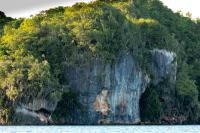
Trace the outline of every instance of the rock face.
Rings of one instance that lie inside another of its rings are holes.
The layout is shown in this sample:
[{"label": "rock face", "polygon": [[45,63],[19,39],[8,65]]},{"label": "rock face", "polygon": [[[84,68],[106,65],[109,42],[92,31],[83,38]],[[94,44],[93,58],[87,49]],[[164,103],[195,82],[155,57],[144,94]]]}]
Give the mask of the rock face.
[{"label": "rock face", "polygon": [[70,86],[78,91],[80,95],[80,101],[86,108],[89,118],[82,118],[83,122],[89,124],[97,124],[99,120],[104,120],[109,121],[112,123],[134,123],[140,121],[139,106],[139,100],[141,95],[144,91],[149,81],[148,76],[145,74],[138,68],[131,55],[127,54],[120,57],[116,64],[103,64],[99,59],[93,60],[92,65],[88,64],[87,66],[80,68],[70,68],[68,72]]},{"label": "rock face", "polygon": [[33,110],[38,110],[42,109],[42,108],[47,110],[50,111],[54,111],[56,107],[57,103],[57,101],[55,101],[52,99],[53,100],[39,99],[32,99],[34,100],[26,105],[23,105],[27,107],[26,108]]},{"label": "rock face", "polygon": [[15,123],[24,125],[25,124],[32,124],[37,125],[54,123],[53,122],[51,118],[51,114],[55,109],[57,105],[58,99],[52,98],[48,98],[48,100],[43,98],[43,99],[37,97],[28,103],[21,103],[20,106],[19,104],[15,110],[15,116],[16,114],[15,120],[16,118]]},{"label": "rock face", "polygon": [[[175,58],[176,56],[174,53],[162,50],[155,49],[151,51],[152,58],[151,59],[151,68],[154,78],[150,79],[148,74],[142,71],[138,64],[130,54],[121,54],[118,59],[115,63],[105,63],[99,58],[92,59],[87,63],[80,66],[69,66],[66,68],[65,75],[68,80],[69,86],[77,91],[79,96],[78,98],[84,109],[84,114],[77,114],[78,123],[74,121],[74,124],[101,124],[99,123],[108,124],[122,123],[125,124],[132,124],[136,123],[140,121],[140,113],[139,104],[140,98],[142,94],[145,90],[148,84],[152,83],[157,84],[166,78],[170,78],[170,82],[175,83],[176,77],[176,62]],[[54,111],[56,107],[56,101],[47,100],[34,99],[32,103],[27,104],[26,107],[30,110],[34,110],[45,109],[49,111]],[[18,108],[15,112],[38,118],[42,121],[40,116],[34,112],[28,112],[28,110]]]},{"label": "rock face", "polygon": [[18,122],[16,123],[21,124],[45,124],[52,123],[52,121],[50,115],[50,114],[45,112],[40,109],[40,110],[35,111],[28,109],[27,108],[22,106],[18,106],[16,109],[16,111],[15,111],[17,115],[17,117],[19,117],[21,118],[18,118]]},{"label": "rock face", "polygon": [[[96,59],[91,62],[83,67],[72,67],[68,69],[67,75],[69,78],[69,83],[72,88],[75,88],[80,95],[79,99],[81,103],[85,106],[87,116],[91,116],[85,118],[80,115],[82,117],[83,123],[91,124],[104,123],[136,123],[140,121],[139,102],[141,96],[147,86],[150,82],[150,78],[149,78],[148,74],[144,73],[138,65],[130,54],[126,54],[119,57],[117,62],[113,64],[104,64],[100,59]],[[173,52],[169,52],[165,50],[155,49],[151,51],[152,58],[151,59],[152,64],[151,69],[153,73],[154,78],[151,82],[155,84],[157,84],[166,78],[169,78],[172,83],[175,83],[176,77],[176,56]]]},{"label": "rock face", "polygon": [[155,49],[151,51],[152,58],[151,56],[151,71],[153,75],[153,77],[150,82],[156,86],[157,86],[157,91],[159,94],[160,99],[163,103],[164,102],[165,108],[163,111],[165,116],[166,115],[172,116],[173,110],[173,109],[175,106],[175,88],[176,78],[177,66],[176,55],[175,53],[164,50]]},{"label": "rock face", "polygon": [[110,106],[108,94],[108,90],[102,90],[100,94],[99,95],[98,94],[94,103],[94,108],[96,112],[100,112],[102,115],[107,116],[110,109]]},{"label": "rock face", "polygon": [[154,79],[153,77],[153,82],[154,84],[158,84],[161,81],[167,78],[171,84],[175,83],[176,79],[176,70],[177,68],[176,55],[175,53],[164,50],[155,49],[151,51],[152,59],[151,57],[152,67],[151,71],[153,72]]}]

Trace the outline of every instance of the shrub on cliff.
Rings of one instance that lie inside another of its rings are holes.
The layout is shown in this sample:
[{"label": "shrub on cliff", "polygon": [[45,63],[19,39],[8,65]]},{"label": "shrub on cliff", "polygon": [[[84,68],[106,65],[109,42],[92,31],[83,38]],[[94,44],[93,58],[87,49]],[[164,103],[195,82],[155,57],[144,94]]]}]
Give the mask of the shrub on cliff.
[{"label": "shrub on cliff", "polygon": [[80,118],[80,116],[78,116],[78,112],[79,114],[81,110],[81,106],[78,100],[77,94],[72,90],[70,92],[64,93],[63,92],[61,100],[58,103],[55,111],[53,112],[52,117],[52,118],[55,123],[64,124],[72,124]]},{"label": "shrub on cliff", "polygon": [[150,87],[151,88],[147,88],[147,89],[143,94],[140,100],[140,112],[141,120],[145,122],[149,121],[152,122],[158,122],[160,117],[161,111],[161,102],[159,101],[159,97],[157,93],[154,88]]},{"label": "shrub on cliff", "polygon": [[13,19],[9,17],[5,17],[7,16],[2,12],[0,10],[0,37],[2,33],[2,29],[4,25],[8,22],[12,21]]},{"label": "shrub on cliff", "polygon": [[179,110],[179,114],[182,115],[184,115],[187,119],[186,123],[193,123],[197,122],[199,115],[199,106],[198,97],[199,93],[196,85],[194,80],[191,80],[188,74],[189,69],[187,65],[183,65],[179,72],[178,72],[176,84],[177,102]]}]

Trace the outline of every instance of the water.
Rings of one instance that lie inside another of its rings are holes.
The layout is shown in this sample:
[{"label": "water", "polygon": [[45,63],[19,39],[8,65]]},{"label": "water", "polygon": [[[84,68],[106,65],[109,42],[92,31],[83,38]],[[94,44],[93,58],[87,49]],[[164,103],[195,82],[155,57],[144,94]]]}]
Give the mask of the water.
[{"label": "water", "polygon": [[196,133],[200,132],[200,126],[0,126],[0,133]]}]

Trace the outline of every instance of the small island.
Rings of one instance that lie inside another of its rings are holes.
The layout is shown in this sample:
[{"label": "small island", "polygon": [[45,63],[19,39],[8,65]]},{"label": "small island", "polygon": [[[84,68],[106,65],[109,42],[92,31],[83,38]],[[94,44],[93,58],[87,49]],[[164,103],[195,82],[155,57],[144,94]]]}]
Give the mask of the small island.
[{"label": "small island", "polygon": [[193,20],[189,13],[184,17],[181,12],[175,13],[158,0],[97,0],[89,3],[77,3],[70,7],[59,7],[40,12],[40,13],[29,18],[14,18],[8,17],[2,12],[0,12],[0,125],[101,125],[148,125],[157,124],[161,125],[184,124],[200,124],[200,19]]}]

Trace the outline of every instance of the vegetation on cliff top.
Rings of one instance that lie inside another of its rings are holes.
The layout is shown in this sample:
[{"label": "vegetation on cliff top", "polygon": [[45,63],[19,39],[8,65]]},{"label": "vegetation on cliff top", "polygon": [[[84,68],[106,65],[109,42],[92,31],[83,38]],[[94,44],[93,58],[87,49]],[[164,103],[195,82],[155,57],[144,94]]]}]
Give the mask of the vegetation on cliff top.
[{"label": "vegetation on cliff top", "polygon": [[[192,118],[198,118],[198,112],[200,84],[200,45],[200,20],[194,21],[191,18],[182,16],[180,13],[174,13],[157,0],[136,0],[132,1],[124,0],[112,0],[108,2],[104,0],[100,0],[88,4],[82,3],[78,3],[71,7],[60,7],[44,11],[37,15],[30,18],[24,19],[24,18],[15,20],[7,17],[1,12],[0,13],[0,107],[0,123],[9,123],[9,113],[15,105],[21,101],[30,101],[35,97],[52,97],[49,93],[49,89],[53,91],[55,97],[61,97],[61,93],[64,93],[68,88],[67,78],[64,74],[64,68],[73,65],[83,65],[91,58],[99,56],[107,62],[113,62],[121,51],[130,52],[139,63],[145,71],[148,61],[147,54],[149,49],[158,48],[163,48],[177,53],[178,61],[178,72],[176,89],[177,93],[177,103],[180,110],[179,114],[185,115],[190,114],[188,118],[191,121],[198,122]],[[152,111],[143,113],[144,119],[154,120],[158,116],[160,109],[149,109],[155,106],[147,106],[146,109]],[[152,105],[159,104],[157,96],[153,97],[158,94],[154,91],[146,94],[148,100]],[[146,117],[145,114],[149,115],[152,113],[153,117]],[[185,110],[186,105],[189,110]]]}]

